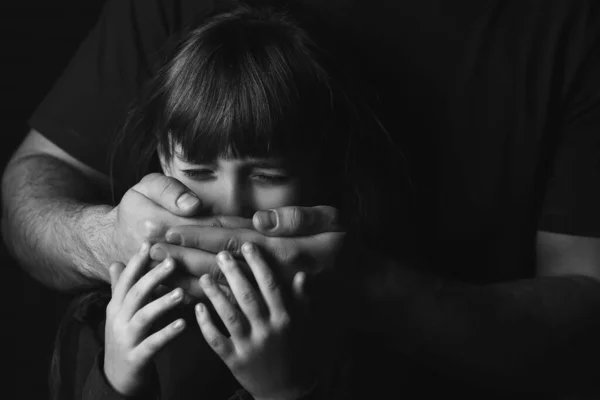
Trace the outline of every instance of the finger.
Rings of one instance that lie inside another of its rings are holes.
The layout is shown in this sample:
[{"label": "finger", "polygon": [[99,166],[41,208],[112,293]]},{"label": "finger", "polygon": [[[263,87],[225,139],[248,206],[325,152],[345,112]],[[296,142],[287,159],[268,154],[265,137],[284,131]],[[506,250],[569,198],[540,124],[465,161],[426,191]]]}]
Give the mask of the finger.
[{"label": "finger", "polygon": [[238,266],[236,261],[232,258],[230,254],[226,252],[222,252],[217,255],[219,266],[225,277],[228,283],[232,293],[251,326],[262,326],[264,323],[264,309],[263,302],[260,295],[253,287],[249,281],[245,277]]},{"label": "finger", "polygon": [[308,315],[310,307],[310,297],[306,294],[306,289],[307,273],[300,271],[294,277],[292,283],[292,294],[296,304],[295,304],[305,316]]},{"label": "finger", "polygon": [[253,229],[234,229],[214,227],[208,227],[189,225],[171,227],[165,235],[168,243],[174,244],[188,248],[199,249],[214,255],[222,251],[227,251],[235,257],[241,257],[241,245],[246,242],[252,242],[261,245],[265,239],[263,235]]},{"label": "finger", "polygon": [[[195,218],[193,223],[183,223],[178,226],[175,225],[165,233],[165,240],[171,244],[189,247],[202,248],[196,244],[196,238],[200,237],[208,232],[211,236],[210,228],[219,228],[235,230],[241,229],[254,230],[252,219],[233,216],[211,216],[209,217]],[[206,228],[197,232],[195,228],[202,228]]]},{"label": "finger", "polygon": [[313,235],[326,232],[337,232],[342,230],[339,220],[339,216],[338,212],[334,207],[326,206],[304,207],[288,206],[270,210],[265,210],[257,211],[253,217],[253,223],[256,230],[268,236],[300,236]]},{"label": "finger", "polygon": [[148,242],[144,242],[137,253],[131,258],[126,267],[120,275],[119,279],[116,284],[113,291],[113,297],[118,303],[122,303],[130,289],[142,274],[149,260],[149,252],[150,246]]},{"label": "finger", "polygon": [[116,263],[111,264],[109,268],[109,272],[111,288],[111,292],[114,293],[114,290],[117,282],[125,267],[125,265],[119,262],[114,262]]},{"label": "finger", "polygon": [[158,261],[166,259],[168,255],[173,258],[180,267],[188,273],[197,277],[199,277],[207,273],[212,273],[219,269],[215,258],[215,254],[201,250],[173,245],[165,243],[155,243],[152,247],[150,252],[152,259]]},{"label": "finger", "polygon": [[223,322],[225,326],[233,338],[240,338],[245,332],[246,323],[242,314],[229,300],[220,288],[215,283],[209,275],[205,275],[200,278],[201,286],[208,299],[212,304],[215,310]]},{"label": "finger", "polygon": [[148,303],[136,312],[131,319],[130,324],[136,332],[137,337],[143,337],[145,334],[156,320],[167,311],[175,307],[183,301],[183,289],[177,288],[155,300]]},{"label": "finger", "polygon": [[207,309],[203,304],[200,303],[195,306],[196,314],[196,318],[201,331],[205,339],[209,345],[215,352],[215,353],[225,361],[230,355],[233,352],[234,348],[232,341],[223,335],[214,324]]},{"label": "finger", "polygon": [[[167,293],[174,288],[182,288],[184,293],[182,303],[183,304],[197,303],[198,300],[207,298],[200,285],[198,277],[176,270],[163,281],[157,288],[155,292],[156,297],[161,296]],[[230,290],[226,285],[226,279],[224,278],[216,277],[213,273],[213,278],[230,300],[234,300],[233,296],[230,292]],[[241,263],[243,268],[249,269],[245,263]],[[221,281],[225,284],[220,284]]]},{"label": "finger", "polygon": [[306,297],[305,289],[306,273],[301,271],[296,273],[293,279],[292,284],[292,292],[296,300],[303,302],[307,301],[307,295]]},{"label": "finger", "polygon": [[253,273],[259,288],[266,304],[271,315],[280,315],[286,311],[282,294],[281,288],[276,279],[272,271],[268,266],[258,249],[253,243],[245,243],[242,248],[246,260]]},{"label": "finger", "polygon": [[202,202],[193,192],[177,179],[158,173],[153,173],[146,176],[139,182],[132,189],[143,195],[158,205],[176,215],[184,217],[196,214],[202,207]]},{"label": "finger", "polygon": [[164,279],[174,270],[175,264],[172,258],[169,257],[157,267],[151,270],[135,283],[125,297],[121,311],[124,318],[129,321],[138,310],[144,305],[151,294]]},{"label": "finger", "polygon": [[198,277],[190,275],[186,273],[181,273],[181,271],[175,271],[175,273],[166,278],[163,284],[167,289],[181,288],[184,292],[183,304],[188,304],[195,299],[194,304],[199,299],[205,298],[204,293],[199,283]]},{"label": "finger", "polygon": [[154,356],[168,343],[171,341],[185,329],[185,321],[182,319],[178,319],[162,329],[154,333],[141,342],[133,351],[132,355],[139,365],[143,365],[149,363]]}]

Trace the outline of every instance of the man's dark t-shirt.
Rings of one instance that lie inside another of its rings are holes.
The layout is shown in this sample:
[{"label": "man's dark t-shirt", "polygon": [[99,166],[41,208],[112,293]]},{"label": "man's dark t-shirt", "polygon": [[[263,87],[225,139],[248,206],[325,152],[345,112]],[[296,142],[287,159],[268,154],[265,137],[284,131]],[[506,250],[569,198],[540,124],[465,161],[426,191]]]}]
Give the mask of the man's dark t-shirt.
[{"label": "man's dark t-shirt", "polygon": [[[356,62],[364,78],[379,92],[383,106],[383,121],[407,157],[416,196],[419,243],[433,265],[443,273],[465,281],[482,284],[534,276],[536,230],[600,237],[600,51],[600,18],[598,2],[579,0],[494,0],[326,1],[307,0],[303,1],[328,16],[333,28],[356,48]],[[63,75],[30,119],[30,125],[71,155],[102,172],[108,173],[105,149],[150,69],[160,59],[166,39],[213,9],[211,0],[111,0],[106,3],[104,12]]]},{"label": "man's dark t-shirt", "polygon": [[[333,15],[331,22],[356,49],[356,60],[364,74],[363,78],[377,89],[384,107],[383,120],[407,156],[419,210],[418,219],[434,264],[462,279],[482,283],[532,276],[535,230],[594,236],[600,235],[600,107],[600,19],[595,1],[444,1],[436,0],[369,2],[338,1],[314,2],[319,10]],[[106,3],[102,16],[61,77],[30,119],[30,125],[76,158],[107,174],[106,147],[150,68],[158,60],[167,38],[212,9],[211,0],[113,0]]]}]

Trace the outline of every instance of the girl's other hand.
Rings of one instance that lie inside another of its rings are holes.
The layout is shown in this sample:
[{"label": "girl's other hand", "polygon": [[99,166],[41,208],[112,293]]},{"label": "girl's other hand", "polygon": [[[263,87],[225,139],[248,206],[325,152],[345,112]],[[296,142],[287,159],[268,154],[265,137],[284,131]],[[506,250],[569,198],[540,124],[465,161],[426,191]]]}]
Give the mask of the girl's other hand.
[{"label": "girl's other hand", "polygon": [[[229,332],[231,337],[224,336],[214,324],[206,307],[202,304],[196,305],[196,313],[199,326],[205,338],[214,351],[220,356],[243,387],[257,400],[286,399],[297,399],[313,386],[315,378],[313,370],[308,365],[307,347],[303,347],[299,330],[302,326],[301,321],[293,320],[285,304],[281,288],[255,245],[247,242],[242,248],[243,255],[253,274],[258,286],[257,291],[244,275],[235,259],[227,252],[219,253],[217,257],[219,266],[227,280],[238,306],[233,304],[213,280],[210,275],[204,275],[200,280],[202,288]],[[303,279],[295,279],[294,291],[297,297],[301,291],[300,284]]]},{"label": "girl's other hand", "polygon": [[133,396],[139,393],[146,387],[151,371],[151,362],[154,355],[170,341],[183,331],[186,323],[180,319],[149,336],[152,324],[163,314],[177,305],[183,299],[183,291],[179,288],[155,300],[151,297],[153,292],[161,282],[165,280],[174,269],[174,261],[170,257],[164,260],[160,265],[146,273],[150,262],[148,243],[143,243],[139,252],[132,257],[125,268],[120,262],[110,265],[110,275],[112,290],[112,297],[107,307],[105,335],[104,371],[107,379],[116,391],[125,396]]}]

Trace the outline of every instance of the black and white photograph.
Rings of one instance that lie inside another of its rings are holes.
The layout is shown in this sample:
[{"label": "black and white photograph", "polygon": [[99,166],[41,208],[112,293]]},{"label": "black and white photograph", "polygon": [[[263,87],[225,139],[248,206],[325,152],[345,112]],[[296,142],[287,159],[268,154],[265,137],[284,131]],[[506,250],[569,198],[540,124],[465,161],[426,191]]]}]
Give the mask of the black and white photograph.
[{"label": "black and white photograph", "polygon": [[0,52],[2,144],[1,216],[2,312],[3,398],[35,400],[435,400],[600,400],[600,1],[588,0],[175,0],[5,0],[0,7]]}]

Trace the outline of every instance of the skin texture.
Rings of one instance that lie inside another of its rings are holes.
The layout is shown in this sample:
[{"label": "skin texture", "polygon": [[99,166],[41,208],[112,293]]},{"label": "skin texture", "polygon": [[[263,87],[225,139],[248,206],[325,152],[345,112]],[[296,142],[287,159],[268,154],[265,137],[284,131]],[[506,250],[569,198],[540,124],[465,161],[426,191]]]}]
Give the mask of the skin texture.
[{"label": "skin texture", "polygon": [[[201,277],[201,284],[217,314],[229,332],[229,337],[222,334],[213,322],[213,318],[206,307],[200,303],[196,307],[197,320],[203,335],[211,347],[225,363],[242,386],[257,400],[284,399],[296,399],[312,388],[314,380],[311,364],[315,359],[312,354],[310,342],[303,331],[307,330],[302,313],[295,313],[286,305],[283,294],[284,290],[278,283],[256,246],[246,242],[243,247],[243,255],[253,274],[258,286],[254,287],[244,275],[235,259],[227,252],[220,253],[217,257],[220,268],[229,284],[236,303],[233,303],[214,282],[209,274]],[[301,274],[297,280],[302,281]]]},{"label": "skin texture", "polygon": [[[8,249],[30,275],[48,287],[64,291],[79,290],[110,282],[108,266],[116,261],[126,264],[145,240],[153,244],[165,240],[166,231],[177,226],[199,226],[232,229],[256,229],[256,240],[262,240],[282,268],[294,259],[288,255],[310,256],[324,265],[329,263],[329,257],[311,256],[311,248],[330,241],[333,255],[342,234],[335,222],[336,211],[307,207],[286,209],[278,212],[282,217],[275,229],[266,228],[260,213],[251,218],[219,216],[201,217],[203,206],[201,201],[190,205],[178,200],[187,195],[195,195],[186,186],[176,179],[160,174],[149,174],[127,192],[115,208],[108,205],[108,177],[72,157],[36,131],[31,131],[14,154],[6,168],[2,180],[3,215],[2,220],[3,237]],[[176,246],[181,271],[176,271],[169,280],[170,287],[180,286],[189,294],[201,297],[202,292],[197,279],[203,273],[212,271],[217,267],[214,256],[225,248],[221,242],[215,248],[192,249]],[[267,241],[267,237],[276,237],[280,235],[289,237],[285,242]],[[296,217],[300,216],[305,223],[287,218],[291,214]],[[295,235],[303,235],[303,242],[294,242]],[[197,275],[189,275],[196,268],[202,272]],[[181,264],[181,260],[189,260],[195,264]]]},{"label": "skin texture", "polygon": [[134,255],[125,268],[120,262],[110,266],[112,297],[107,307],[105,333],[104,370],[106,378],[116,391],[125,396],[133,396],[138,394],[145,388],[151,375],[151,361],[158,351],[183,331],[186,322],[181,319],[174,322],[156,332],[151,332],[152,325],[158,318],[183,300],[183,291],[178,288],[156,299],[152,299],[152,293],[160,282],[174,270],[174,263],[172,259],[166,259],[157,267],[145,274],[149,260],[149,243],[144,243],[138,253]]}]

